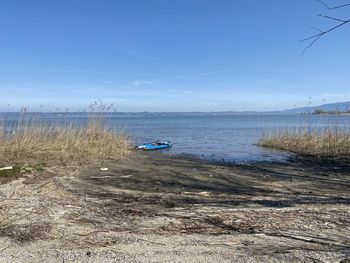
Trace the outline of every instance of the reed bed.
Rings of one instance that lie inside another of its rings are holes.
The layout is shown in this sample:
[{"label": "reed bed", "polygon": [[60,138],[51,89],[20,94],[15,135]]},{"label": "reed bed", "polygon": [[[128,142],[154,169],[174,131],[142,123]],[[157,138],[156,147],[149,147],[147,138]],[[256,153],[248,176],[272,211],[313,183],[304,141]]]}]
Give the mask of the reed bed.
[{"label": "reed bed", "polygon": [[350,157],[350,134],[349,130],[345,129],[330,128],[321,130],[313,129],[314,130],[306,129],[301,129],[293,131],[288,130],[284,130],[265,136],[260,140],[259,144],[264,147],[283,150],[302,155],[306,155],[320,158],[325,157],[337,158],[340,157]]},{"label": "reed bed", "polygon": [[5,125],[0,125],[0,163],[17,162],[37,162],[54,161],[60,164],[84,164],[99,160],[112,159],[119,159],[125,157],[129,152],[129,143],[127,137],[123,134],[112,129],[107,129],[100,119],[93,118],[89,118],[87,124],[83,125],[70,124],[68,123],[47,124],[42,121],[19,121],[17,125],[9,131]]}]

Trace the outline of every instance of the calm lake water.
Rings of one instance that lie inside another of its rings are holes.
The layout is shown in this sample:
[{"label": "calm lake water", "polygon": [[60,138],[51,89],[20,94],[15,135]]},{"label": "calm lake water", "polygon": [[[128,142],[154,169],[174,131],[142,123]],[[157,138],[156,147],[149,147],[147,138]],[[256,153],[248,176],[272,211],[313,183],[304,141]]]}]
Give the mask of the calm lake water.
[{"label": "calm lake water", "polygon": [[[188,154],[207,159],[221,160],[239,162],[266,160],[283,160],[289,155],[283,152],[264,149],[256,145],[263,135],[270,134],[281,129],[318,128],[336,127],[350,129],[350,115],[299,115],[237,114],[220,115],[210,114],[166,114],[109,114],[105,117],[107,125],[126,132],[131,138],[135,145],[147,142],[152,142],[156,140],[169,140],[173,143],[173,147],[165,152],[172,154]],[[73,114],[42,114],[38,117],[46,121],[79,120],[84,120],[85,116]],[[5,116],[3,113],[1,119],[6,119],[8,123],[16,119],[18,115],[8,114]]]}]

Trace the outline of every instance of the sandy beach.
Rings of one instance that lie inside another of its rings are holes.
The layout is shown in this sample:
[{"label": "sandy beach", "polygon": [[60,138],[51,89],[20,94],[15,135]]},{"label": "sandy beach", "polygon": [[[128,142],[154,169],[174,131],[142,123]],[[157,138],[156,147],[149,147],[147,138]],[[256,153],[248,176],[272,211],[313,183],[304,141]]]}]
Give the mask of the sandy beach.
[{"label": "sandy beach", "polygon": [[[29,171],[13,181],[2,184],[0,204],[1,211],[0,250],[0,262],[340,262],[350,257],[350,163],[346,160],[330,163],[295,160],[285,163],[274,163],[260,162],[242,165],[217,164],[188,158],[134,152],[127,159],[120,161],[106,161],[80,169],[65,167],[47,167],[41,172]],[[107,167],[109,171],[100,171],[100,167]]]}]

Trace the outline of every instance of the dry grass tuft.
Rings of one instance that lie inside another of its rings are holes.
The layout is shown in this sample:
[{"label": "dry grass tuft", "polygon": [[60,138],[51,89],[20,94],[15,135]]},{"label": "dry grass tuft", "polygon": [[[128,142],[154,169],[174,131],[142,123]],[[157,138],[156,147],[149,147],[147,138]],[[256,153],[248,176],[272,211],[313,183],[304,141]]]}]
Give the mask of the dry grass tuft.
[{"label": "dry grass tuft", "polygon": [[101,120],[90,118],[88,124],[79,126],[71,124],[48,124],[41,121],[20,121],[14,129],[9,132],[3,124],[0,130],[0,163],[17,162],[15,163],[28,162],[59,161],[59,164],[82,164],[105,159],[119,159],[127,155],[130,148],[127,138],[124,134],[118,133],[115,130],[106,128]]},{"label": "dry grass tuft", "polygon": [[348,130],[331,128],[319,131],[315,130],[302,130],[292,131],[284,130],[268,136],[265,136],[261,139],[259,144],[264,147],[284,150],[302,155],[308,155],[316,157],[333,157],[350,156],[350,133]]}]

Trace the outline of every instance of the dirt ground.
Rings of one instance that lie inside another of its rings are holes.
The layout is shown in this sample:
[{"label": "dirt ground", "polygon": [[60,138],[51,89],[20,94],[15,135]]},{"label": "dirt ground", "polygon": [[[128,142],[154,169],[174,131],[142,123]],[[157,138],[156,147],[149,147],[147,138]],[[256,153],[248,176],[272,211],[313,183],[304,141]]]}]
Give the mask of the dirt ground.
[{"label": "dirt ground", "polygon": [[[56,167],[47,167],[41,171],[25,171],[22,176],[0,185],[0,262],[342,262],[350,261],[350,161],[323,162],[295,160],[284,163],[268,163],[264,162],[239,165],[208,163],[198,160],[155,154],[134,153],[125,161],[107,161],[80,169]],[[99,167],[108,167],[108,171],[100,171]]]}]

